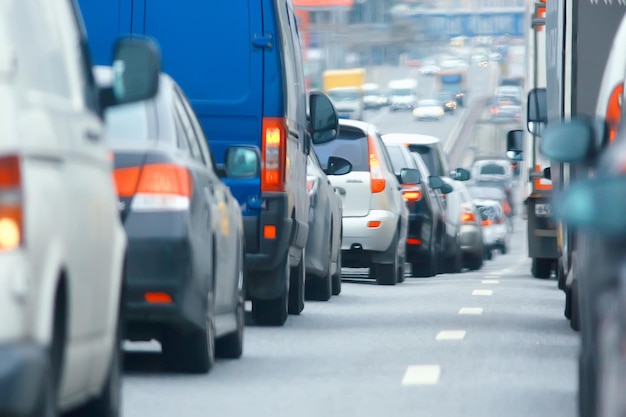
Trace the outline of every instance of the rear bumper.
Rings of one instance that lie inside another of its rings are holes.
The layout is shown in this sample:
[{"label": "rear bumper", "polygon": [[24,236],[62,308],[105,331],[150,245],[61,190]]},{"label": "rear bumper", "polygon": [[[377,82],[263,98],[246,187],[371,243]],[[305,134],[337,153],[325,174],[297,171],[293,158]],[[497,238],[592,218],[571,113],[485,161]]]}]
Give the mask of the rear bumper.
[{"label": "rear bumper", "polygon": [[[343,230],[342,249],[344,251],[355,249],[378,252],[385,252],[389,247],[397,228],[399,217],[392,212],[380,210],[371,210],[367,216],[363,217],[342,217]],[[379,221],[381,226],[374,228],[368,228],[368,223],[372,221]]]},{"label": "rear bumper", "polygon": [[392,103],[390,106],[392,110],[412,110],[415,106],[414,104],[410,103]]},{"label": "rear bumper", "polygon": [[[176,327],[193,327],[200,328],[204,326],[206,295],[209,291],[213,260],[210,251],[210,237],[191,236],[187,212],[181,213],[138,214],[129,216],[125,224],[128,238],[128,248],[125,275],[125,312],[128,338],[141,340],[158,336],[164,325]],[[171,302],[148,302],[146,293],[165,293],[171,298]],[[206,251],[201,257],[194,254]]]},{"label": "rear bumper", "polygon": [[483,240],[481,227],[477,225],[462,225],[460,231],[460,245],[462,253],[482,253],[483,249]]},{"label": "rear bumper", "polygon": [[31,343],[11,343],[0,345],[0,415],[5,416],[25,417],[33,414],[35,404],[42,393],[43,382],[46,378],[47,364],[47,350],[42,346]]}]

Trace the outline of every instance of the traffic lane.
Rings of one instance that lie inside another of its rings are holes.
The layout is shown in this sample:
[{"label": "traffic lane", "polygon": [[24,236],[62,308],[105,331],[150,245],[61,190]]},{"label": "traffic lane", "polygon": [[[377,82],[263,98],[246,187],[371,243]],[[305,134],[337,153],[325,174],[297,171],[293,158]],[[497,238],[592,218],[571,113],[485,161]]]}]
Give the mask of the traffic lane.
[{"label": "traffic lane", "polygon": [[[530,413],[559,417],[573,415],[575,400],[575,367],[576,337],[562,317],[562,296],[554,281],[534,280],[528,276],[529,265],[523,249],[523,231],[514,235],[511,254],[498,256],[480,271],[422,279],[408,278],[405,283],[390,288],[364,283],[345,283],[342,294],[325,303],[308,303],[302,315],[290,317],[284,328],[247,327],[243,359],[233,361],[219,360],[211,374],[199,376],[178,375],[138,368],[127,374],[124,383],[124,415],[157,417],[182,414],[188,417],[202,416],[216,410],[225,415],[294,416],[344,415],[377,416],[384,414],[398,416],[431,415],[436,416],[526,416]],[[466,331],[463,340],[437,340],[437,335],[446,330]],[[481,315],[459,315],[462,308],[483,308]],[[475,290],[493,290],[492,296],[472,295]],[[425,371],[423,365],[439,366],[439,372]],[[522,230],[521,221],[516,230]]]}]

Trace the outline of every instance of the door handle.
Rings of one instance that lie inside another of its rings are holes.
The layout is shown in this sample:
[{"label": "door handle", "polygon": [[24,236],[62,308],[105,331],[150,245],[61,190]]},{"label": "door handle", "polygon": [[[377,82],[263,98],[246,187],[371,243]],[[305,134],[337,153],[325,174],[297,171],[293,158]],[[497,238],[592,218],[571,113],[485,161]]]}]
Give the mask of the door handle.
[{"label": "door handle", "polygon": [[91,130],[87,130],[84,135],[87,140],[91,142],[95,142],[99,141],[100,137],[100,136],[98,133]]}]

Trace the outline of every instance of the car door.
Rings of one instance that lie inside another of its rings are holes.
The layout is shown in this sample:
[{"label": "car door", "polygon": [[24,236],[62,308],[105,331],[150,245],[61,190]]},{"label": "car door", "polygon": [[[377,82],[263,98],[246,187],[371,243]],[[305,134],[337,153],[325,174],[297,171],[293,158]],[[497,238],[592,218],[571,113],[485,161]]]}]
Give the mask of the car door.
[{"label": "car door", "polygon": [[[193,129],[193,138],[194,144],[200,152],[202,161],[212,194],[212,202],[214,206],[215,224],[217,228],[214,232],[216,246],[214,252],[217,258],[215,262],[215,298],[216,302],[215,313],[220,314],[233,311],[233,304],[236,300],[238,286],[237,280],[239,276],[238,269],[241,267],[238,262],[239,243],[238,224],[231,214],[234,202],[230,191],[222,182],[215,171],[214,162],[203,131],[194,111],[182,91],[177,87],[177,91]],[[241,211],[237,203],[237,212]]]},{"label": "car door", "polygon": [[[187,156],[185,164],[192,174],[193,180],[193,196],[190,208],[190,231],[195,253],[194,261],[201,281],[197,284],[208,295],[211,291],[215,292],[213,281],[217,278],[216,263],[219,256],[216,252],[218,247],[214,239],[218,225],[216,208],[213,195],[213,182],[200,149],[194,128],[184,103],[184,97],[175,85],[172,90],[173,106],[172,110],[177,130],[179,147],[184,150]],[[217,305],[217,295],[215,294],[215,302]]]}]

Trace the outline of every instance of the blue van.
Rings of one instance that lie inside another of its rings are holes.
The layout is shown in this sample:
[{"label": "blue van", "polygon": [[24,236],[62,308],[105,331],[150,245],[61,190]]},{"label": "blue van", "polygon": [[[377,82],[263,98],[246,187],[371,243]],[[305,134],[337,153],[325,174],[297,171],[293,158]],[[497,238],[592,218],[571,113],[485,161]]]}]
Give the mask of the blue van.
[{"label": "blue van", "polygon": [[[252,169],[243,169],[240,176],[233,178],[233,172],[225,181],[241,205],[245,228],[248,273],[246,279],[247,298],[252,300],[254,321],[262,325],[282,325],[289,314],[298,314],[304,309],[304,249],[307,241],[309,200],[306,184],[307,157],[313,144],[333,140],[338,129],[337,114],[328,97],[321,93],[311,93],[307,102],[299,36],[291,0],[250,0],[228,1],[184,0],[79,0],[85,23],[94,64],[110,63],[110,43],[121,35],[138,34],[154,38],[161,47],[164,71],[177,81],[188,96],[201,123],[218,167],[222,166],[230,145],[248,145],[257,151],[257,160],[252,162]],[[307,103],[310,115],[307,119]]]}]

